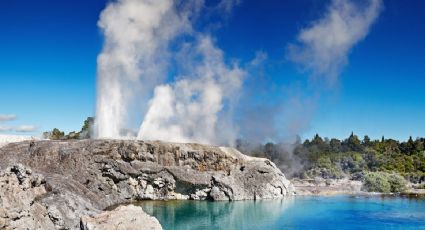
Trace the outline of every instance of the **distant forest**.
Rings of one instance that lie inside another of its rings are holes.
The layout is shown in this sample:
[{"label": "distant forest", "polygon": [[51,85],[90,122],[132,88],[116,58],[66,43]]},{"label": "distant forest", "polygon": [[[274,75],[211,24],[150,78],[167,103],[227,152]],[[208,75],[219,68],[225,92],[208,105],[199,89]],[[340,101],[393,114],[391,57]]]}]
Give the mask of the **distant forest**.
[{"label": "distant forest", "polygon": [[279,144],[269,143],[248,148],[240,140],[236,147],[246,154],[259,157],[265,157],[270,159],[289,177],[303,178],[305,179],[318,177],[328,179],[333,179],[348,178],[358,180],[362,180],[366,173],[371,172],[381,172],[389,175],[394,174],[400,175],[412,183],[420,183],[425,180],[425,138],[419,138],[413,139],[411,136],[407,141],[403,142],[391,139],[386,139],[383,137],[379,140],[371,140],[367,135],[361,139],[353,133],[345,140],[322,138],[317,134],[310,140],[305,140],[302,144],[299,139],[297,143],[291,144]]}]

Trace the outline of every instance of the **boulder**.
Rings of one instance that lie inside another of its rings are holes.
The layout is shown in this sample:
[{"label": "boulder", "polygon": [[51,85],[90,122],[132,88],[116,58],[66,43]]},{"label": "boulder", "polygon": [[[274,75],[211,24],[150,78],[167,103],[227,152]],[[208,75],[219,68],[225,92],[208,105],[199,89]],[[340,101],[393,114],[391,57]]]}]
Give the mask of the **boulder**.
[{"label": "boulder", "polygon": [[88,216],[84,216],[81,218],[80,229],[83,230],[137,230],[141,229],[152,230],[162,230],[162,227],[157,219],[145,213],[141,207],[131,205],[126,206],[121,206],[111,211],[105,211],[92,217]]}]

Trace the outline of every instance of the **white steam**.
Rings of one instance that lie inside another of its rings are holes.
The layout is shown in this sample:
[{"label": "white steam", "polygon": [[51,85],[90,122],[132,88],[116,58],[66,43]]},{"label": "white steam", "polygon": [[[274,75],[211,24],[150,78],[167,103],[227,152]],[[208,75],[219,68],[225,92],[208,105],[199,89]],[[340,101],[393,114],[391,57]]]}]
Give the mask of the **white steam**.
[{"label": "white steam", "polygon": [[[232,106],[242,83],[244,73],[235,62],[229,65],[225,63],[223,52],[215,46],[210,36],[194,30],[192,24],[198,12],[203,7],[204,1],[140,0],[119,0],[112,3],[102,12],[99,23],[105,37],[105,42],[102,52],[98,58],[98,90],[96,124],[96,137],[101,138],[122,138],[129,118],[128,112],[139,106],[141,111],[146,110],[137,138],[182,142],[231,143],[236,137],[236,129],[232,125]],[[218,8],[226,13],[239,1],[218,2]],[[175,80],[166,84],[170,78]],[[148,99],[153,94],[152,99]]]},{"label": "white steam", "polygon": [[121,132],[125,127],[131,105],[129,103],[137,96],[142,108],[146,96],[155,85],[167,77],[168,51],[169,43],[177,36],[189,30],[188,15],[183,12],[177,13],[174,1],[170,0],[119,0],[108,5],[101,15],[98,25],[102,29],[105,38],[103,50],[98,59],[98,78],[96,124],[97,136],[101,138],[121,138]]},{"label": "white steam", "polygon": [[303,29],[298,36],[298,44],[292,44],[288,46],[288,53],[289,59],[299,64],[306,70],[311,72],[313,76],[323,76],[327,78],[331,84],[336,80],[342,69],[347,64],[349,51],[354,45],[365,38],[371,26],[378,16],[382,8],[382,0],[367,0],[365,6],[359,4],[355,4],[355,1],[345,0],[333,0],[326,14],[320,19],[312,23],[310,27]]},{"label": "white steam", "polygon": [[[150,107],[141,126],[139,133],[138,138],[142,139],[165,140],[177,142],[225,143],[229,144],[236,138],[236,134],[231,119],[232,101],[239,91],[244,73],[236,64],[229,67],[224,63],[222,51],[215,47],[212,42],[210,37],[200,37],[194,47],[194,58],[189,57],[190,63],[188,72],[193,75],[185,76],[181,76],[179,80],[170,85],[163,85],[156,87],[154,96],[150,103]],[[195,56],[200,58],[199,63],[195,61]],[[190,54],[186,54],[186,60]]]},{"label": "white steam", "polygon": [[[209,9],[203,0],[116,0],[109,4],[102,13],[98,24],[105,37],[103,50],[98,59],[98,78],[96,122],[95,133],[98,138],[124,138],[123,130],[131,130],[131,112],[139,111],[141,119],[137,138],[178,142],[198,142],[212,144],[233,144],[237,137],[261,133],[262,137],[271,139],[284,130],[295,133],[304,128],[309,116],[303,99],[296,103],[288,99],[288,107],[282,112],[280,102],[267,95],[258,107],[268,108],[267,97],[272,101],[270,109],[254,109],[254,113],[239,111],[238,118],[232,113],[242,91],[246,92],[242,88],[249,80],[244,81],[252,69],[260,68],[267,57],[267,53],[259,52],[254,60],[240,65],[236,62],[228,62],[223,51],[216,46],[210,33],[198,30],[196,19],[202,16],[201,10]],[[366,36],[370,27],[376,19],[382,7],[381,0],[366,0],[367,4],[361,6],[348,0],[333,0],[324,17],[312,23],[311,27],[301,30],[296,43],[288,46],[288,57],[316,76],[325,76],[331,82],[335,80],[347,62],[347,57],[352,47]],[[222,0],[213,8],[213,12],[221,11],[222,16],[228,14],[231,9],[240,3],[240,0]],[[264,135],[260,130],[270,123],[281,130],[264,130]],[[232,121],[249,118],[241,125],[246,127],[237,127]],[[258,89],[259,79],[251,77],[253,89]],[[249,107],[253,102],[248,100],[237,108]],[[252,90],[253,97],[262,97],[257,91]],[[296,113],[297,107],[307,112],[303,114]],[[270,93],[272,89],[267,88],[266,93]],[[278,115],[286,118],[275,118]],[[292,122],[281,122],[285,119]],[[274,124],[280,122],[280,127]]]}]

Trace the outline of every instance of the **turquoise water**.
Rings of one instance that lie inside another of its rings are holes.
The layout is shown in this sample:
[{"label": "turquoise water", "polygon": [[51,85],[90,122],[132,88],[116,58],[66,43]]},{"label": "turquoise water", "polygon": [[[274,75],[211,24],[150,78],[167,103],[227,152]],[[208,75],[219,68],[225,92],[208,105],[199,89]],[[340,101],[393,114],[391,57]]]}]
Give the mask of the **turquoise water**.
[{"label": "turquoise water", "polygon": [[158,218],[165,230],[223,229],[227,230],[238,229],[248,230],[271,229],[425,229],[425,199],[396,198],[376,196],[372,197],[334,196],[311,196],[309,197],[296,197],[279,200],[256,201],[220,202],[194,201],[170,201],[166,202],[154,201],[147,201],[140,204],[146,212]]}]

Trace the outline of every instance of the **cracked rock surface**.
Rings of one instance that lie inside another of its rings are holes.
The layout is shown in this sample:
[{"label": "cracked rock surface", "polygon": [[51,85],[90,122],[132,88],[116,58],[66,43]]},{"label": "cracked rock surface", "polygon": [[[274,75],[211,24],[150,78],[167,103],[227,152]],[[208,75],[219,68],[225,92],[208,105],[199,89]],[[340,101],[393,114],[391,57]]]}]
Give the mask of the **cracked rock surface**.
[{"label": "cracked rock surface", "polygon": [[142,228],[152,230],[162,230],[162,227],[157,219],[145,213],[141,207],[131,205],[126,206],[121,206],[111,211],[106,211],[92,217],[87,216],[81,217],[81,230],[138,230]]},{"label": "cracked rock surface", "polygon": [[34,229],[80,229],[80,218],[94,217],[109,207],[141,200],[193,199],[198,200],[243,200],[280,198],[294,193],[293,187],[280,170],[270,160],[245,156],[235,149],[194,144],[182,144],[152,141],[116,140],[80,140],[78,141],[29,141],[11,144],[0,148],[0,228]]}]

